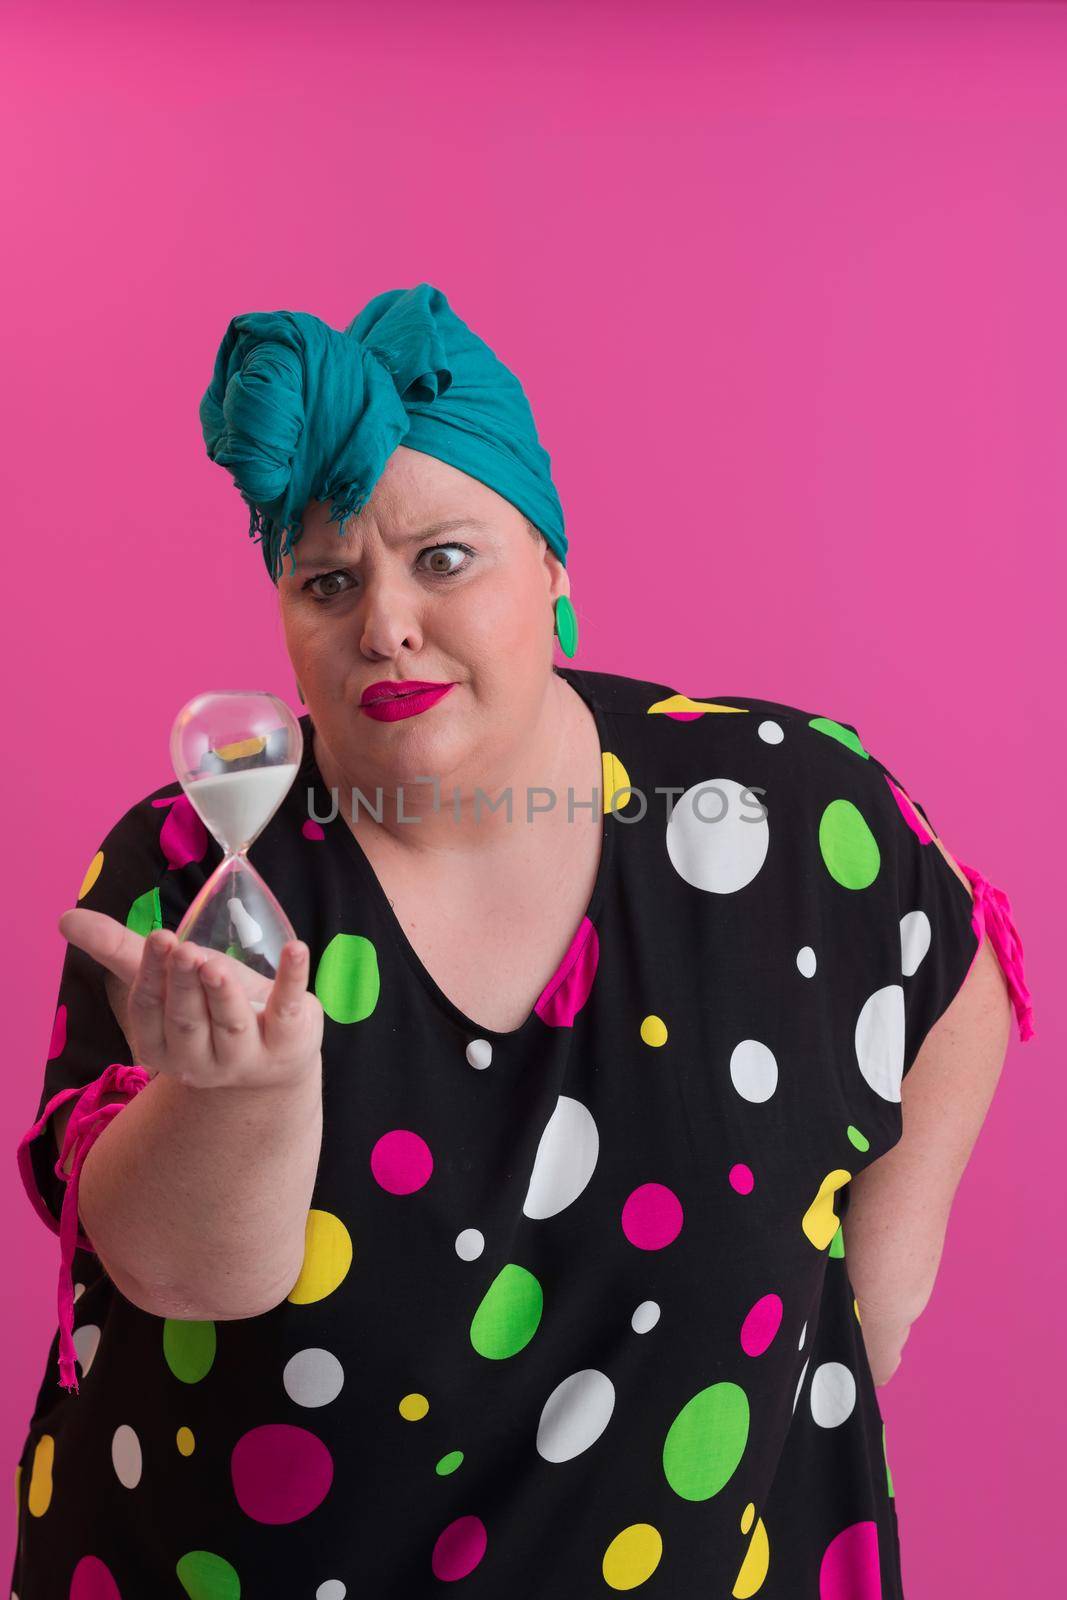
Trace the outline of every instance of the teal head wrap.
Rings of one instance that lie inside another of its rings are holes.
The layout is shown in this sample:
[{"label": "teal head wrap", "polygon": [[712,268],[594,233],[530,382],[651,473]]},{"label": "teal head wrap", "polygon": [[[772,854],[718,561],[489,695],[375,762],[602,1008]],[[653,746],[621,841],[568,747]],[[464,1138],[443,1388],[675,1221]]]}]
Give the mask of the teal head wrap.
[{"label": "teal head wrap", "polygon": [[330,519],[342,522],[367,502],[393,450],[400,443],[445,461],[497,491],[536,526],[565,565],[567,548],[562,508],[550,474],[550,458],[539,442],[531,410],[519,380],[451,309],[443,293],[426,282],[409,289],[384,291],[371,299],[342,333],[308,312],[251,312],[232,318],[217,353],[212,380],[199,405],[201,425],[209,457],[229,471],[251,511],[249,537],[258,538],[273,581],[302,533],[303,512],[310,498],[331,502]]}]

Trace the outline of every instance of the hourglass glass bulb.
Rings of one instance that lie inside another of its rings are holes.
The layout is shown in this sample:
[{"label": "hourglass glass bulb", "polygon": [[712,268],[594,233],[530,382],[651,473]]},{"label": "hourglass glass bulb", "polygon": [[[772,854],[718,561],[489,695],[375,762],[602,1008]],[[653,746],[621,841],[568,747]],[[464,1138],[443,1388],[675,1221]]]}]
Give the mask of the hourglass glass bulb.
[{"label": "hourglass glass bulb", "polygon": [[171,733],[171,754],[175,772],[190,803],[225,853],[222,861],[194,899],[177,929],[178,936],[210,949],[220,950],[270,977],[276,973],[282,945],[297,936],[277,901],[245,854],[281,805],[299,769],[303,740],[300,724],[284,701],[264,691],[213,691],[194,697],[178,714]]}]

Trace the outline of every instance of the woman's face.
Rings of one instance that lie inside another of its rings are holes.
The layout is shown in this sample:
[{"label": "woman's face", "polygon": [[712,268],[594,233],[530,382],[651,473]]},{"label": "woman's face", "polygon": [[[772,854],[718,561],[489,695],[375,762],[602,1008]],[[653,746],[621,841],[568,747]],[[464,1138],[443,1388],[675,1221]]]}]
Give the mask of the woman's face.
[{"label": "woman's face", "polygon": [[[365,508],[345,523],[328,522],[329,505],[312,500],[305,511],[303,534],[294,548],[296,570],[287,556],[277,588],[287,648],[317,733],[338,765],[369,794],[378,782],[388,794],[397,782],[436,775],[443,783],[480,782],[508,766],[510,753],[522,747],[543,708],[551,679],[554,601],[570,591],[566,569],[544,542],[533,538],[520,511],[490,488],[432,456],[401,446],[394,451]],[[360,707],[363,689],[378,680],[400,678],[452,683],[456,686],[422,713],[392,722],[373,720]]]}]

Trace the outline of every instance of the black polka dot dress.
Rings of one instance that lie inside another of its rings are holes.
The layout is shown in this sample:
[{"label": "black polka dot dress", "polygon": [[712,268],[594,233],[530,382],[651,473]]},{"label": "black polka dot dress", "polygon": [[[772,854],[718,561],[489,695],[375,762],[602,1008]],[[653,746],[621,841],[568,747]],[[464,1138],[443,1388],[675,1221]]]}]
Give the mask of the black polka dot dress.
[{"label": "black polka dot dress", "polygon": [[[846,722],[751,697],[688,695],[666,685],[568,666],[556,669],[592,707],[601,739],[604,792],[595,799],[603,846],[592,896],[558,969],[519,1028],[500,1033],[463,1014],[423,966],[315,765],[309,715],[298,779],[250,854],[311,950],[313,984],[325,1010],[323,1139],[300,1276],[285,1301],[260,1317],[217,1323],[156,1318],[114,1287],[79,1226],[59,1318],[16,1473],[18,1545],[11,1587],[18,1600],[261,1600],[420,1600],[453,1592],[486,1600],[577,1600],[637,1589],[658,1600],[761,1596],[768,1600],[889,1600],[902,1594],[895,1484],[845,1249],[850,1180],[902,1138],[901,1080],[968,973],[984,935],[996,943],[1023,1039],[1034,1030],[1008,897],[968,867],[971,892],[943,858],[926,816]],[[91,860],[78,901],[143,931],[174,926],[222,854],[174,782],[127,810]],[[18,1161],[31,1203],[54,1233],[72,1191],[57,1169],[51,1114],[104,1076],[133,1095],[145,1086],[108,1006],[100,967],[68,948],[36,1119],[19,1144]]]}]

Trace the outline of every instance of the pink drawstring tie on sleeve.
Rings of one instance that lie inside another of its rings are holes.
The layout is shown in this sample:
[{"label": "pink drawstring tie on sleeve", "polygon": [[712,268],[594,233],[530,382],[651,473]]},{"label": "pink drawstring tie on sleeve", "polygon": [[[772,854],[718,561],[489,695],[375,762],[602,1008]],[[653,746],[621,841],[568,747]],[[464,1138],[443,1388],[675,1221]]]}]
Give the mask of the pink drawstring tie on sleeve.
[{"label": "pink drawstring tie on sleeve", "polygon": [[[58,1292],[60,1386],[79,1392],[75,1366],[77,1354],[73,1339],[73,1306],[72,1261],[76,1247],[93,1251],[94,1247],[80,1225],[78,1210],[78,1186],[81,1169],[89,1149],[113,1116],[125,1109],[125,1104],[151,1080],[147,1070],[141,1066],[115,1062],[87,1087],[63,1090],[49,1101],[40,1118],[23,1136],[17,1148],[18,1169],[34,1209],[51,1230],[59,1234],[61,1259]],[[58,1225],[39,1193],[33,1173],[30,1145],[44,1130],[52,1113],[73,1096],[77,1096],[65,1133],[62,1152],[54,1165],[55,1174],[67,1185]],[[100,1105],[103,1094],[122,1091],[127,1100]],[[69,1175],[62,1170],[72,1150],[74,1157]]]},{"label": "pink drawstring tie on sleeve", "polygon": [[989,937],[1007,981],[1011,1000],[1015,1011],[1020,1041],[1024,1042],[1034,1036],[1033,1011],[1030,992],[1026,984],[1023,962],[1023,943],[1013,920],[1010,900],[1005,891],[995,886],[978,871],[957,859],[958,864],[972,884],[973,892],[972,927],[980,944],[984,933]]}]

